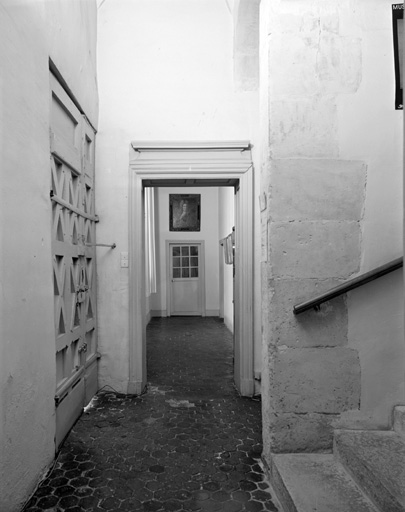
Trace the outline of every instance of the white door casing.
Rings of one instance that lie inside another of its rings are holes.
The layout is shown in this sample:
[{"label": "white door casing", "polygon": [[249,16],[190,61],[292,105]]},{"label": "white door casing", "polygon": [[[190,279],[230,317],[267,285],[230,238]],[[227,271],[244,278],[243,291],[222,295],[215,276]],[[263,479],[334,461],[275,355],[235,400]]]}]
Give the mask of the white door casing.
[{"label": "white door casing", "polygon": [[144,390],[147,381],[146,370],[146,336],[144,268],[145,264],[143,187],[156,185],[167,186],[170,181],[177,186],[204,186],[208,185],[225,186],[238,182],[235,205],[235,310],[234,343],[235,347],[234,374],[235,383],[242,396],[252,396],[254,392],[253,348],[253,167],[249,141],[217,142],[137,142],[131,143],[129,171],[129,364],[128,393],[139,394]]}]

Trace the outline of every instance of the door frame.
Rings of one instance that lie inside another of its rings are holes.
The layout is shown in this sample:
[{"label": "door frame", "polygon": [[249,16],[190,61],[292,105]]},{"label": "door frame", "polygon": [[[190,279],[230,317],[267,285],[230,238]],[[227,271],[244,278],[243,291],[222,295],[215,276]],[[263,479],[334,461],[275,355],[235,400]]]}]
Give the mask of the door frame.
[{"label": "door frame", "polygon": [[166,240],[166,312],[168,317],[171,316],[171,262],[170,245],[200,245],[199,264],[199,275],[201,290],[200,289],[201,301],[201,316],[206,317],[206,294],[205,271],[205,245],[204,240]]},{"label": "door frame", "polygon": [[242,396],[254,396],[253,345],[253,249],[254,245],[253,204],[253,167],[250,142],[246,141],[214,142],[153,142],[135,141],[130,145],[129,180],[129,367],[128,394],[139,394],[143,392],[147,384],[146,363],[145,272],[144,215],[144,185],[150,186],[151,181],[163,181],[166,187],[168,180],[175,180],[179,186],[225,186],[238,180],[235,202],[235,250],[236,272],[235,280],[234,369],[234,376],[236,387]]}]

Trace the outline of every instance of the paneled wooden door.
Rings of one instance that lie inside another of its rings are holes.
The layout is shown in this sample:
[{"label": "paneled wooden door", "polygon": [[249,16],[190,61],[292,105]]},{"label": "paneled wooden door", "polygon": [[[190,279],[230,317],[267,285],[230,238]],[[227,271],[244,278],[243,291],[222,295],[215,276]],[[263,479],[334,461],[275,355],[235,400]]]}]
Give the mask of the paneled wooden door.
[{"label": "paneled wooden door", "polygon": [[95,227],[96,223],[94,200],[94,156],[95,132],[51,73],[50,137],[51,157],[52,244],[53,268],[56,368],[56,449],[58,447],[97,390],[97,356],[96,289]]},{"label": "paneled wooden door", "polygon": [[168,273],[169,277],[168,316],[205,316],[204,283],[204,252],[202,242],[176,242],[174,243],[168,242],[169,256],[169,266]]}]

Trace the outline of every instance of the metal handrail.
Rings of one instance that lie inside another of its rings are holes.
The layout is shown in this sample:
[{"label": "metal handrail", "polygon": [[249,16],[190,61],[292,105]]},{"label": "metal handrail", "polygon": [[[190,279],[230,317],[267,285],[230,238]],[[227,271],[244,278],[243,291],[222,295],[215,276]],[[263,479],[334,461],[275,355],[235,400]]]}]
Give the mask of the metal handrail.
[{"label": "metal handrail", "polygon": [[298,304],[293,307],[293,311],[295,315],[302,313],[313,308],[318,310],[321,304],[358,287],[381,277],[402,267],[403,267],[403,257],[400,257],[375,269],[354,278],[333,288],[328,291],[302,303]]}]

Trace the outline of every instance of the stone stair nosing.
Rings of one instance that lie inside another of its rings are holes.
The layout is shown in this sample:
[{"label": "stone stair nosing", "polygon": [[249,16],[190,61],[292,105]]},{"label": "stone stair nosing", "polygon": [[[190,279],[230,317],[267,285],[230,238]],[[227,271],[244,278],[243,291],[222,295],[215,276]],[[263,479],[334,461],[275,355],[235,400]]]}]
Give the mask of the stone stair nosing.
[{"label": "stone stair nosing", "polygon": [[405,405],[393,408],[393,430],[383,431],[337,430],[334,437],[334,454],[329,454],[272,454],[270,462],[267,467],[274,490],[285,512],[405,512]]},{"label": "stone stair nosing", "polygon": [[334,453],[336,458],[343,466],[358,485],[377,506],[381,512],[405,512],[405,440],[394,431],[372,431],[350,430],[335,431],[334,442]]},{"label": "stone stair nosing", "polygon": [[284,512],[378,512],[378,510],[357,486],[332,454],[315,454],[302,453],[298,454],[273,454],[272,459],[268,467],[273,488],[282,507]]}]

